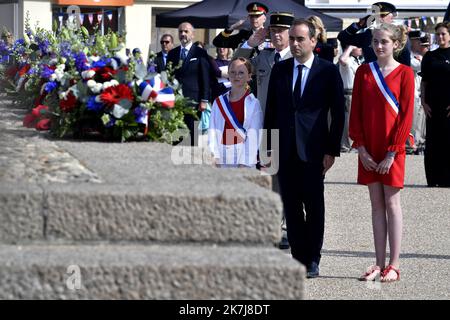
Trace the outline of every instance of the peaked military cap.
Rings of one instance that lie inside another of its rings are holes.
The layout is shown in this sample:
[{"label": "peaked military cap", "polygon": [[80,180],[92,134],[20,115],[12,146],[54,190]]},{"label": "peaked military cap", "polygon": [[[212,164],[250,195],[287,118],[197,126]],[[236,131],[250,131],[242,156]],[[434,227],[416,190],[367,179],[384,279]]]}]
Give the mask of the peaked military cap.
[{"label": "peaked military cap", "polygon": [[265,14],[269,11],[267,6],[259,2],[253,2],[249,4],[248,4],[246,8],[248,15],[260,15]]},{"label": "peaked military cap", "polygon": [[294,16],[292,13],[286,12],[272,12],[270,18],[270,27],[282,27],[289,28],[291,27],[294,20]]},{"label": "peaked military cap", "polygon": [[380,9],[380,15],[387,15],[390,13],[391,13],[395,15],[397,14],[397,10],[396,8],[393,4],[386,2],[377,2],[372,5],[374,5],[378,6]]}]

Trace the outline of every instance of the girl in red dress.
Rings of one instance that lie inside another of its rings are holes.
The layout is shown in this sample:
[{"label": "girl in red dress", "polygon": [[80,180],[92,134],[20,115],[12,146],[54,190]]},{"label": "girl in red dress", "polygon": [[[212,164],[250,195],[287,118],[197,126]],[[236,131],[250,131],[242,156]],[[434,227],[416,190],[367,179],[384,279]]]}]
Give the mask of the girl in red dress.
[{"label": "girl in red dress", "polygon": [[[400,52],[406,43],[406,31],[404,27],[387,24],[382,24],[373,31],[372,45],[378,61],[360,66],[356,72],[353,90],[349,133],[354,142],[353,147],[358,149],[359,158],[358,175],[358,183],[368,185],[372,209],[372,218],[376,259],[376,264],[368,268],[367,272],[361,276],[360,280],[371,281],[380,275],[382,283],[400,280],[399,261],[402,233],[402,213],[400,201],[400,191],[403,187],[405,166],[405,143],[408,137],[412,124],[414,105],[414,74],[411,68],[398,62],[394,58],[394,54]],[[389,265],[385,267],[387,235],[389,239],[390,255]]]}]

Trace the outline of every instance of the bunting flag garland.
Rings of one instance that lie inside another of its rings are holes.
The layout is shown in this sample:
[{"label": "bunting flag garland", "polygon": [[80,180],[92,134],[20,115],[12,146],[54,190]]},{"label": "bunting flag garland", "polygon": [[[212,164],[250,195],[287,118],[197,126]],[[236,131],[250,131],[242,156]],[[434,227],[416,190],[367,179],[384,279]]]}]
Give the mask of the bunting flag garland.
[{"label": "bunting flag garland", "polygon": [[84,21],[85,14],[84,16],[84,14],[80,14],[80,24],[83,25]]},{"label": "bunting flag garland", "polygon": [[108,20],[111,21],[113,16],[113,14],[112,13],[108,13],[107,16]]},{"label": "bunting flag garland", "polygon": [[59,15],[58,18],[60,25],[61,27],[62,25],[63,19],[63,15]]},{"label": "bunting flag garland", "polygon": [[93,24],[93,18],[94,20],[93,14],[88,14],[88,19],[91,25]]},{"label": "bunting flag garland", "polygon": [[424,16],[422,16],[422,21],[425,27],[427,24],[427,18]]},{"label": "bunting flag garland", "polygon": [[433,16],[430,18],[433,25],[435,24],[435,17]]},{"label": "bunting flag garland", "polygon": [[100,24],[102,22],[103,16],[101,13],[99,14],[97,14],[97,18]]},{"label": "bunting flag garland", "polygon": [[416,26],[419,27],[420,27],[420,22],[419,18],[415,18]]}]

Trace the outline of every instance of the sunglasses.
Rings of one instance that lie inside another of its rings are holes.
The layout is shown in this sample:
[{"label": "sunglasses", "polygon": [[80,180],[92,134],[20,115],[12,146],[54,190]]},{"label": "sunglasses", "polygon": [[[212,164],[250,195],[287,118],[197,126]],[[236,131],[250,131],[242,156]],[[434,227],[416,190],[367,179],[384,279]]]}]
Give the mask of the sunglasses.
[{"label": "sunglasses", "polygon": [[171,42],[169,41],[160,41],[160,44],[168,44]]}]

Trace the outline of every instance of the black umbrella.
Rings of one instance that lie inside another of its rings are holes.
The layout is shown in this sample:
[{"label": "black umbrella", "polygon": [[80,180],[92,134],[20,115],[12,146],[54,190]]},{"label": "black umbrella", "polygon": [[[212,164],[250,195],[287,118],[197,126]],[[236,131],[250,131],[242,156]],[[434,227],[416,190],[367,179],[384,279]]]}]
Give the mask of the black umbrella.
[{"label": "black umbrella", "polygon": [[[191,23],[195,28],[224,28],[228,27],[239,20],[247,17],[246,6],[255,0],[205,0],[185,8],[156,15],[156,27],[171,27],[176,28],[181,23],[186,21]],[[290,12],[294,14],[296,18],[305,18],[311,15],[315,15],[320,17],[328,31],[342,31],[342,20],[319,12],[308,8],[292,0],[262,0],[258,1],[264,4],[269,8],[269,12]]]}]

